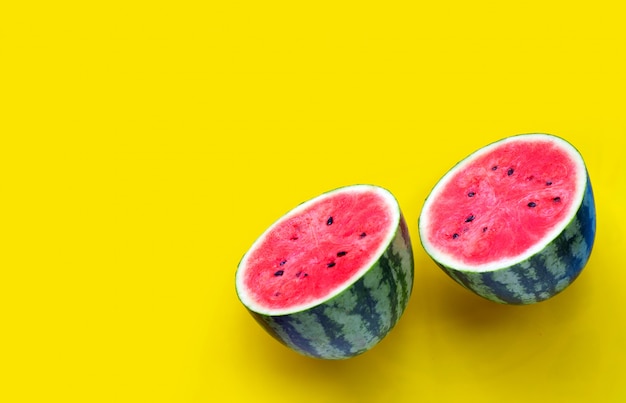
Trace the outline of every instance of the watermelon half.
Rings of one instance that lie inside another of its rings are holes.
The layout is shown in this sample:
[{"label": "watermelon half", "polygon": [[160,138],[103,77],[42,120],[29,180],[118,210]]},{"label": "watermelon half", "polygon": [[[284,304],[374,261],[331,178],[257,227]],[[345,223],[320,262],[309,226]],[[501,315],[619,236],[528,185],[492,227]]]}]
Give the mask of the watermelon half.
[{"label": "watermelon half", "polygon": [[561,138],[545,134],[526,134],[506,138],[478,150],[460,162],[441,178],[425,201],[419,220],[419,233],[423,247],[430,257],[455,281],[479,295],[495,302],[510,304],[530,304],[548,299],[560,292],[575,280],[589,259],[595,236],[596,219],[594,200],[591,184],[583,158],[573,146]]},{"label": "watermelon half", "polygon": [[304,355],[326,359],[344,359],[363,353],[378,343],[395,325],[406,308],[413,286],[413,255],[407,227],[397,202],[393,195],[385,189],[370,185],[355,185],[336,189],[299,205],[268,228],[255,242],[239,263],[236,275],[236,289],[239,299],[261,326],[275,338],[287,346]]}]

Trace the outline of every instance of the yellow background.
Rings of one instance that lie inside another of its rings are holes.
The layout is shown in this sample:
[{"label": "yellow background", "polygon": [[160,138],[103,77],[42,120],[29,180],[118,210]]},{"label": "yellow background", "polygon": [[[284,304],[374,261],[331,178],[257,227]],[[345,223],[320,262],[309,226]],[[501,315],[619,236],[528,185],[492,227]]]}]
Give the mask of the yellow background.
[{"label": "yellow background", "polygon": [[[406,402],[624,401],[626,397],[626,266],[624,232],[626,128],[626,14],[622,1],[454,1],[315,1],[162,1],[4,2],[0,7],[0,169],[1,218],[0,269],[0,402]],[[424,254],[417,235],[417,217],[430,188],[454,163],[480,146],[506,136],[526,132],[549,132],[566,138],[583,153],[595,188],[598,222],[596,242],[590,262],[574,285],[550,301],[527,307],[502,306],[480,299],[452,282]],[[234,272],[241,256],[266,227],[296,204],[336,187],[356,183],[375,183],[395,193],[410,225],[416,260],[415,290],[404,317],[384,341],[365,355],[337,363],[300,357],[268,337],[238,302],[234,289]]]}]

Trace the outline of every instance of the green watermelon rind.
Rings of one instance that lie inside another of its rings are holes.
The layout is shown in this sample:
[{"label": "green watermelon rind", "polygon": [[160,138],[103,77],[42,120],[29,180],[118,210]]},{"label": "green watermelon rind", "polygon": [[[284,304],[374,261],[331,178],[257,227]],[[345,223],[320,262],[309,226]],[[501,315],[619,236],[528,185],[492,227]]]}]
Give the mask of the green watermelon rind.
[{"label": "green watermelon rind", "polygon": [[391,330],[397,323],[407,307],[412,292],[414,273],[414,258],[408,228],[398,205],[399,218],[395,231],[383,250],[358,279],[338,293],[317,304],[298,311],[285,314],[270,314],[253,309],[242,301],[247,310],[268,333],[282,344],[303,355],[321,359],[346,359],[362,354],[377,345]]},{"label": "green watermelon rind", "polygon": [[[588,172],[585,167],[584,174],[585,187],[581,200],[573,217],[557,235],[531,255],[503,267],[483,271],[471,270],[444,264],[428,252],[428,248],[421,237],[423,248],[435,263],[451,278],[462,286],[478,295],[491,301],[503,304],[522,305],[537,303],[553,297],[569,286],[580,274],[590,258],[595,238],[596,226],[596,214],[593,190]],[[570,144],[565,142],[575,150],[584,166],[580,153]],[[468,159],[458,162],[457,166]]]}]

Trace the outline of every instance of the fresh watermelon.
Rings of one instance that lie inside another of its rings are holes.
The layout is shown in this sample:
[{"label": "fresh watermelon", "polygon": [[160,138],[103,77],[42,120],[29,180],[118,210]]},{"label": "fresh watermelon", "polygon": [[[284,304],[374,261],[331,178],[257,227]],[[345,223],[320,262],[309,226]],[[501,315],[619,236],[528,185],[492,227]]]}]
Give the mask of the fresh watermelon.
[{"label": "fresh watermelon", "polygon": [[304,355],[326,359],[344,359],[363,353],[377,344],[395,325],[406,308],[413,286],[413,254],[406,224],[397,202],[393,195],[385,189],[370,185],[353,185],[333,190],[297,206],[268,228],[255,242],[239,263],[236,275],[236,291],[241,302],[264,329],[283,344]]},{"label": "fresh watermelon", "polygon": [[590,180],[583,158],[571,144],[558,137],[545,134],[525,134],[506,138],[478,150],[460,162],[441,178],[425,201],[419,220],[419,231],[422,244],[428,254],[452,279],[481,296],[496,302],[511,304],[530,304],[548,299],[560,292],[575,280],[589,259],[595,236],[596,221],[594,199]]}]

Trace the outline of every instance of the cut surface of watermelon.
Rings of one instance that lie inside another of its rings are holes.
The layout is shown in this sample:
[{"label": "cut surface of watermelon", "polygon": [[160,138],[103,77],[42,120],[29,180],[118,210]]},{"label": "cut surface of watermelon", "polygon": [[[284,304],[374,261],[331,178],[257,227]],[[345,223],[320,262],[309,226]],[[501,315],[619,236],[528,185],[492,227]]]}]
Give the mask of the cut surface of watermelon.
[{"label": "cut surface of watermelon", "polygon": [[[528,134],[509,137],[481,148],[460,162],[441,178],[425,201],[419,220],[420,237],[424,249],[445,272],[464,286],[497,302],[516,303],[531,303],[546,299],[559,292],[575,279],[588,260],[595,234],[595,207],[589,177],[582,157],[570,143],[558,137],[545,134]],[[485,273],[481,277],[470,273]]]},{"label": "cut surface of watermelon", "polygon": [[340,291],[361,275],[382,252],[393,235],[400,217],[395,200],[387,193],[378,188],[359,187],[325,195],[311,202],[301,205],[272,226],[251,249],[240,266],[240,289],[245,302],[260,311],[276,314],[299,310],[314,305]]},{"label": "cut surface of watermelon", "polygon": [[413,286],[413,256],[408,230],[396,199],[385,189],[371,185],[353,185],[331,191],[299,205],[270,226],[255,242],[241,260],[236,273],[236,288],[239,299],[260,325],[277,340],[303,355],[326,359],[346,359],[365,352],[378,343],[395,325],[406,308]]}]

